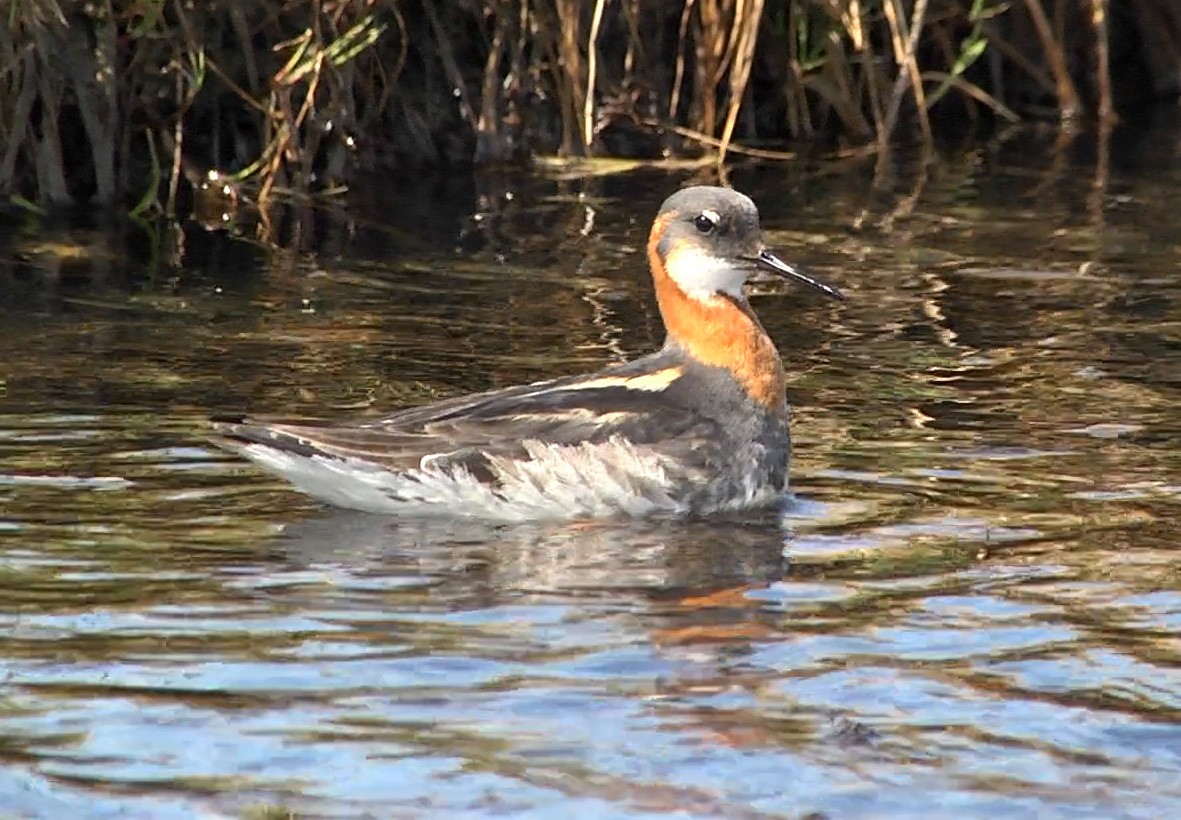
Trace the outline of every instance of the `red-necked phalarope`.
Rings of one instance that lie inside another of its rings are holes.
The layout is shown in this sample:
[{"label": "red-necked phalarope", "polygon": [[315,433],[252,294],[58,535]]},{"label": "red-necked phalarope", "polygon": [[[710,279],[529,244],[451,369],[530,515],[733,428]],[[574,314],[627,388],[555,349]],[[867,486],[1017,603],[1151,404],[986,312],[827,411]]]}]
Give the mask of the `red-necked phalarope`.
[{"label": "red-necked phalarope", "polygon": [[513,520],[656,514],[694,514],[767,505],[781,498],[786,488],[790,446],[784,372],[778,352],[747,301],[742,287],[758,267],[801,282],[837,299],[841,294],[781,261],[764,247],[756,205],[746,195],[720,187],[689,187],[666,199],[653,225],[647,249],[657,300],[668,334],[663,349],[637,360],[592,373],[456,398],[400,411],[385,418],[348,424],[291,423],[252,418],[214,421],[217,444],[246,456],[311,495],[335,505],[378,513],[458,516]]}]

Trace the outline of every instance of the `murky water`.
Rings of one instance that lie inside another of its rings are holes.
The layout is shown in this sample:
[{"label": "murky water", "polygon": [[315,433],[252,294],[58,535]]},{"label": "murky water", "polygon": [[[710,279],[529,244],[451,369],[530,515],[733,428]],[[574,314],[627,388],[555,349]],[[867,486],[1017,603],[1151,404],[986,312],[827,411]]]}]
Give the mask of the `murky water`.
[{"label": "murky water", "polygon": [[980,149],[871,194],[864,167],[739,170],[733,181],[758,199],[774,246],[850,294],[840,305],[789,288],[754,300],[793,374],[796,502],[788,513],[682,523],[589,523],[512,526],[398,521],[325,510],[203,442],[200,421],[211,412],[247,409],[305,416],[347,415],[590,368],[649,351],[662,337],[641,257],[648,219],[684,176],[652,173],[583,182],[530,179],[396,183],[353,204],[358,219],[304,224],[299,250],[280,252],[190,228],[180,269],[126,260],[125,241],[99,230],[5,233],[0,279],[0,816],[211,817],[282,808],[313,816],[496,816],[1165,817],[1181,812],[1181,447],[1181,310],[1180,164],[1158,145],[1152,159],[1097,180],[1086,156],[1018,160],[1019,151]]}]

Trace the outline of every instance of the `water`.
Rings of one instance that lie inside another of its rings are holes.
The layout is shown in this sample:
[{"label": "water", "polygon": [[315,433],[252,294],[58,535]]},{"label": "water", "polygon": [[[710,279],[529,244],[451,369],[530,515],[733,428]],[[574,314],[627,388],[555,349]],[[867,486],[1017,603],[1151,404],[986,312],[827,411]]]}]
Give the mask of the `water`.
[{"label": "water", "polygon": [[0,817],[254,817],[291,810],[307,816],[496,816],[1163,817],[1181,807],[1181,610],[1178,326],[1181,170],[1168,152],[1147,143],[1097,182],[1089,159],[982,148],[871,194],[865,168],[756,168],[734,176],[761,204],[772,245],[850,295],[837,305],[795,288],[757,295],[754,304],[786,356],[795,420],[794,504],[788,512],[693,522],[567,523],[521,526],[399,521],[326,510],[204,443],[200,423],[208,413],[247,409],[298,416],[347,415],[582,370],[644,353],[662,334],[642,268],[645,223],[682,176],[654,173],[584,182],[524,178],[394,182],[353,202],[348,219],[315,218],[285,252],[189,227],[179,269],[128,260],[125,239],[99,230],[5,233],[0,319]]}]

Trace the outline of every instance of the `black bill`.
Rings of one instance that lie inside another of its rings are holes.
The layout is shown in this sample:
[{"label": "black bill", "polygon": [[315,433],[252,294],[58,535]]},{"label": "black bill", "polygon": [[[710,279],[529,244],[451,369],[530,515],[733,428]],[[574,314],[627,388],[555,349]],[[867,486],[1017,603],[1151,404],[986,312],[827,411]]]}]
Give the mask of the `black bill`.
[{"label": "black bill", "polygon": [[786,263],[767,250],[759,252],[757,259],[759,266],[783,277],[801,282],[833,298],[840,300],[845,298],[843,294],[835,288],[817,280]]}]

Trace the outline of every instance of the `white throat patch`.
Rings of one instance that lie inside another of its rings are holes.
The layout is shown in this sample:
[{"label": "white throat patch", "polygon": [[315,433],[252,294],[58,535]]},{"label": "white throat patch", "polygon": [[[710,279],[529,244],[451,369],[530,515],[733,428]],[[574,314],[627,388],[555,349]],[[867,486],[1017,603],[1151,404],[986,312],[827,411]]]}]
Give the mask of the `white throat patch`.
[{"label": "white throat patch", "polygon": [[688,296],[704,301],[720,292],[739,298],[743,297],[742,289],[749,273],[731,261],[722,259],[696,248],[676,249],[665,261],[665,269],[668,275]]}]

